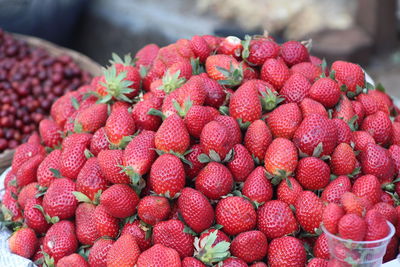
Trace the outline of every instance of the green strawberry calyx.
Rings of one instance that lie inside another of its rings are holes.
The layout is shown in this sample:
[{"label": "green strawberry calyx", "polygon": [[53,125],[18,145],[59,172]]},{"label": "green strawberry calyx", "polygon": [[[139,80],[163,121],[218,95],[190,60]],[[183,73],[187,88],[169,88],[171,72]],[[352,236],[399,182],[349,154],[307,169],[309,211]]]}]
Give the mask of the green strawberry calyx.
[{"label": "green strawberry calyx", "polygon": [[224,68],[216,65],[216,69],[226,78],[218,81],[219,84],[233,87],[241,84],[242,81],[244,76],[242,63],[238,66],[237,67],[233,66],[232,62],[230,62],[229,69]]},{"label": "green strawberry calyx", "polygon": [[270,111],[274,109],[277,105],[284,101],[284,98],[280,97],[276,91],[272,91],[271,89],[267,87],[266,90],[266,92],[261,92],[261,97],[260,97],[263,109],[266,111]]},{"label": "green strawberry calyx", "polygon": [[196,236],[194,244],[196,250],[195,253],[195,257],[204,263],[208,265],[219,262],[224,260],[230,256],[229,247],[230,249],[230,242],[222,241],[214,245],[214,243],[217,238],[217,234],[218,230],[212,232],[206,237],[201,239]]},{"label": "green strawberry calyx", "polygon": [[186,79],[182,77],[180,77],[180,70],[178,70],[174,73],[172,75],[168,69],[162,78],[162,85],[161,85],[156,89],[164,91],[167,94],[169,94],[174,91],[178,88],[182,86],[186,81]]},{"label": "green strawberry calyx", "polygon": [[120,64],[124,66],[135,66],[135,64],[137,60],[136,58],[132,58],[130,54],[131,53],[125,54],[123,59],[117,54],[116,53],[112,53],[112,59],[110,60],[109,61],[111,65]]},{"label": "green strawberry calyx", "polygon": [[35,205],[34,208],[38,209],[43,215],[44,216],[47,223],[54,224],[58,222],[59,222],[59,217],[57,216],[51,217],[46,213],[41,205]]},{"label": "green strawberry calyx", "polygon": [[122,101],[129,102],[127,103],[132,103],[131,99],[127,97],[127,93],[128,94],[134,91],[134,90],[128,87],[134,83],[131,81],[125,80],[127,73],[124,71],[117,74],[116,68],[114,65],[104,71],[105,83],[101,82],[101,83],[106,89],[107,95],[106,95],[99,99],[98,103],[109,103],[111,100],[116,99]]}]

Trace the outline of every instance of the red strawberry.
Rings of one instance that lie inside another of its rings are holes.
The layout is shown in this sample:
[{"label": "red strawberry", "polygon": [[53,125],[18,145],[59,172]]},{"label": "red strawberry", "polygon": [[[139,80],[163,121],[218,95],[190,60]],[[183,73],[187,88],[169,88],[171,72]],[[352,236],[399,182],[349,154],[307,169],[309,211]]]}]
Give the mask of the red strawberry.
[{"label": "red strawberry", "polygon": [[363,106],[360,102],[356,101],[352,101],[352,106],[356,116],[358,117],[356,121],[359,126],[361,125],[363,120],[365,116],[365,110]]},{"label": "red strawberry", "polygon": [[366,235],[364,240],[367,241],[372,241],[382,239],[388,236],[390,232],[390,229],[385,217],[375,210],[371,210],[366,213],[365,217],[365,221],[367,225],[367,230]]},{"label": "red strawberry", "polygon": [[359,197],[365,197],[373,204],[380,202],[383,191],[381,190],[380,183],[376,176],[372,175],[363,175],[356,180],[353,185],[352,192]]},{"label": "red strawberry", "polygon": [[239,124],[233,117],[220,115],[221,116],[216,116],[214,120],[225,126],[226,130],[228,134],[228,141],[231,146],[235,146],[234,145],[242,142],[242,135],[241,130]]},{"label": "red strawberry", "polygon": [[298,160],[298,155],[297,150],[293,143],[289,140],[284,138],[275,138],[271,144],[268,148],[265,155],[264,161],[267,172],[273,175],[280,176],[285,175],[289,175],[294,172],[297,166]]},{"label": "red strawberry", "polygon": [[151,239],[146,235],[146,231],[143,229],[147,229],[141,224],[140,220],[135,220],[134,222],[130,223],[129,222],[124,225],[121,231],[121,236],[125,234],[129,234],[134,237],[141,251],[144,251],[151,247]]},{"label": "red strawberry", "polygon": [[49,119],[44,119],[40,122],[39,127],[39,132],[44,144],[49,147],[53,147],[61,144],[62,138],[61,136],[62,128],[59,126],[53,121]]},{"label": "red strawberry", "polygon": [[383,262],[385,263],[389,261],[394,260],[396,257],[398,252],[399,240],[397,236],[393,236],[390,240],[388,245],[386,249],[386,252],[383,258]]},{"label": "red strawberry", "polygon": [[175,249],[179,254],[181,258],[188,257],[193,255],[194,248],[193,243],[195,238],[190,234],[184,232],[185,224],[178,220],[169,220],[167,221],[159,222],[154,226],[153,231],[153,244],[160,244],[165,246],[171,248]]},{"label": "red strawberry", "polygon": [[322,233],[317,239],[313,248],[314,255],[315,257],[324,259],[328,260],[330,257],[328,243],[327,237],[325,233]]},{"label": "red strawberry", "polygon": [[233,148],[233,156],[232,160],[228,162],[227,166],[232,174],[236,182],[241,182],[245,181],[248,175],[253,171],[254,167],[254,162],[248,150],[241,144],[236,144]]},{"label": "red strawberry", "polygon": [[357,86],[364,87],[364,82],[365,76],[363,71],[360,66],[349,62],[343,61],[336,61],[331,65],[331,70],[335,71],[335,79],[346,86],[350,92],[356,92]]},{"label": "red strawberry", "polygon": [[350,192],[346,192],[342,195],[341,199],[341,203],[346,213],[348,214],[353,213],[351,214],[356,214],[360,216],[364,216],[365,213],[367,208],[363,202],[361,198]]},{"label": "red strawberry", "polygon": [[166,118],[156,133],[154,142],[157,149],[167,152],[173,151],[182,154],[186,151],[189,146],[189,134],[183,121],[178,115],[174,114]]},{"label": "red strawberry", "polygon": [[323,225],[329,232],[333,234],[337,234],[338,232],[338,227],[339,221],[343,216],[345,213],[344,209],[342,207],[335,203],[329,203],[325,208],[323,212],[322,221]]},{"label": "red strawberry", "polygon": [[243,72],[242,68],[238,62],[233,56],[223,55],[219,55],[212,55],[207,58],[205,64],[205,68],[207,73],[209,77],[217,81],[223,85],[234,86],[238,85],[242,82],[243,76]]},{"label": "red strawberry", "polygon": [[399,145],[400,143],[400,123],[396,122],[393,122],[392,125],[392,136],[391,143],[397,145]]},{"label": "red strawberry", "polygon": [[299,63],[309,61],[309,54],[307,48],[301,43],[297,41],[288,41],[281,45],[281,55],[287,65],[291,66]]},{"label": "red strawberry", "polygon": [[36,182],[34,182],[27,185],[22,188],[18,195],[18,203],[22,209],[25,209],[25,206],[28,200],[34,198],[35,198],[36,194],[40,193],[39,192],[38,187],[38,183]]},{"label": "red strawberry", "polygon": [[139,66],[144,66],[146,67],[151,65],[155,58],[158,52],[159,48],[156,44],[147,44],[136,53],[135,58],[136,60],[137,58],[136,65],[136,66],[141,67]]},{"label": "red strawberry", "polygon": [[42,201],[40,199],[36,198],[30,198],[26,203],[26,205],[24,211],[24,217],[26,225],[32,229],[37,233],[40,234],[45,233],[49,229],[50,225],[47,221],[44,215],[41,211],[42,210],[38,209],[37,205],[41,206],[42,205]]},{"label": "red strawberry", "polygon": [[261,71],[261,78],[266,81],[273,85],[275,89],[279,90],[290,76],[290,72],[287,66],[282,62],[276,59],[272,58],[271,59],[267,59],[262,66]]},{"label": "red strawberry", "polygon": [[205,154],[210,155],[210,151],[213,150],[219,155],[221,159],[224,159],[227,154],[233,145],[228,141],[230,141],[227,128],[219,122],[215,121],[212,121],[205,125],[202,131],[200,138],[200,144],[202,149]]},{"label": "red strawberry", "polygon": [[340,237],[344,239],[350,239],[354,241],[363,241],[365,236],[367,227],[366,223],[362,218],[355,214],[346,214],[339,220],[338,229]]},{"label": "red strawberry", "polygon": [[251,265],[249,266],[252,267],[267,267],[267,264],[263,262],[256,262]]},{"label": "red strawberry", "polygon": [[332,117],[344,120],[347,123],[349,123],[354,117],[356,115],[353,108],[352,103],[345,95],[342,95],[338,103],[333,110],[334,110]]},{"label": "red strawberry", "polygon": [[45,156],[41,154],[39,154],[34,156],[28,160],[17,169],[16,174],[16,181],[18,186],[22,187],[27,185],[38,180],[36,176],[37,170],[41,162],[44,160]]},{"label": "red strawberry", "polygon": [[93,157],[88,159],[83,167],[79,173],[76,182],[76,190],[82,193],[87,196],[90,200],[94,200],[96,195],[100,190],[103,191],[108,187],[108,181],[104,177],[101,171],[97,158]]},{"label": "red strawberry", "polygon": [[366,117],[363,121],[363,123],[361,127],[362,130],[366,131],[371,134],[371,135],[375,140],[378,144],[386,145],[390,142],[392,135],[392,124],[390,119],[389,116],[381,111],[379,111],[375,113]]},{"label": "red strawberry", "polygon": [[253,230],[253,231],[244,232],[237,235],[231,244],[230,250],[233,256],[240,258],[249,263],[258,260],[262,260],[266,256],[268,248],[268,244],[266,235],[260,231]]},{"label": "red strawberry", "polygon": [[347,192],[351,191],[351,184],[350,180],[347,176],[341,175],[327,185],[324,191],[322,192],[321,199],[326,202],[339,204],[342,196],[345,192]]},{"label": "red strawberry", "polygon": [[317,78],[321,75],[322,71],[321,72],[321,67],[317,66],[310,62],[303,62],[296,64],[291,67],[291,72],[293,73],[297,73],[301,74],[307,78],[310,82],[314,82],[316,78]]},{"label": "red strawberry", "polygon": [[288,204],[284,203],[283,201],[277,200],[272,200],[267,202],[258,209],[257,214],[257,228],[265,234],[268,239],[273,239],[281,237],[285,235],[289,235],[295,233],[299,227],[294,215]]},{"label": "red strawberry", "polygon": [[64,125],[66,122],[76,110],[73,105],[73,103],[72,99],[76,98],[75,99],[79,102],[82,98],[82,96],[79,92],[75,91],[76,92],[69,92],[62,96],[54,102],[54,103],[51,108],[50,114],[53,119],[60,127],[64,127]]},{"label": "red strawberry", "polygon": [[[103,150],[99,152],[97,159],[102,173],[107,181],[113,183],[130,183],[130,178],[123,172],[121,172],[121,167],[123,163],[123,157],[124,151],[120,150]],[[127,150],[129,146],[124,150],[127,151]]]},{"label": "red strawberry", "polygon": [[208,198],[212,200],[218,200],[223,196],[231,192],[233,185],[233,177],[229,169],[220,163],[214,162],[209,162],[207,166],[202,169],[198,175],[195,182],[195,188],[204,194]]},{"label": "red strawberry", "polygon": [[309,92],[311,88],[311,85],[309,81],[303,75],[296,73],[294,73],[288,78],[279,92],[281,96],[285,99],[284,103],[300,103],[303,99],[309,95]]},{"label": "red strawberry", "polygon": [[395,173],[398,174],[400,169],[400,146],[398,145],[391,145],[388,151],[389,151],[391,157],[395,166]]},{"label": "red strawberry", "polygon": [[[176,90],[177,94],[176,100],[180,106],[181,109],[184,108],[191,103],[194,105],[203,105],[206,98],[206,92],[204,89],[202,78],[196,75],[197,76],[192,76],[187,82],[178,89]],[[175,103],[174,106],[175,108]]]},{"label": "red strawberry", "polygon": [[224,103],[226,96],[224,89],[219,83],[214,80],[210,78],[205,73],[199,75],[203,83],[204,90],[206,93],[206,98],[204,102],[205,105],[213,107],[218,108]]},{"label": "red strawberry", "polygon": [[104,128],[107,136],[110,143],[116,146],[120,146],[124,142],[123,138],[131,135],[135,133],[135,123],[133,118],[126,108],[118,108],[113,110],[107,120]]},{"label": "red strawberry", "polygon": [[84,257],[76,253],[74,253],[67,256],[65,256],[58,261],[57,266],[60,267],[78,266],[85,267],[89,267],[89,265],[87,261],[86,261]]},{"label": "red strawberry", "polygon": [[239,58],[243,49],[241,41],[238,37],[232,36],[228,36],[221,41],[217,51],[218,54],[222,54],[234,56],[235,58]]},{"label": "red strawberry", "polygon": [[91,106],[78,112],[78,114],[75,120],[76,125],[77,124],[81,126],[75,126],[78,127],[82,127],[82,131],[86,132],[90,132],[92,133],[94,132],[101,127],[105,125],[107,118],[107,105],[105,104],[95,104]]},{"label": "red strawberry", "polygon": [[267,120],[268,125],[274,138],[280,137],[284,138],[291,139],[299,126],[302,120],[302,116],[301,111],[297,104],[293,103],[285,104],[279,106],[268,115]]},{"label": "red strawberry", "polygon": [[75,212],[78,202],[73,193],[76,189],[76,186],[74,182],[68,178],[60,178],[53,181],[46,192],[43,199],[43,207],[47,214],[51,217],[57,216],[60,220],[67,219],[75,215]]},{"label": "red strawberry", "polygon": [[279,238],[275,239],[270,243],[268,251],[268,266],[272,267],[289,266],[304,266],[306,263],[306,252],[301,241],[296,238],[289,236]]},{"label": "red strawberry", "polygon": [[363,151],[369,143],[376,144],[375,140],[374,139],[368,132],[364,131],[356,131],[352,133],[353,137],[354,138],[352,138],[355,144],[355,150]]},{"label": "red strawberry", "polygon": [[204,40],[202,36],[194,35],[196,36],[193,36],[190,42],[190,46],[195,55],[195,56],[199,58],[201,62],[205,62],[207,58],[211,53],[212,51],[208,44],[207,44],[206,40]]},{"label": "red strawberry", "polygon": [[201,132],[205,125],[214,119],[213,115],[209,109],[209,107],[196,105],[190,108],[184,119],[184,122],[186,126],[188,133],[189,131],[190,136],[194,137],[198,139],[200,138]]},{"label": "red strawberry", "polygon": [[77,208],[75,213],[76,235],[79,242],[85,245],[93,245],[100,236],[97,231],[94,219],[96,206],[90,203],[81,203]]},{"label": "red strawberry", "polygon": [[185,156],[185,157],[192,165],[190,166],[187,164],[184,165],[186,176],[192,180],[195,178],[206,165],[205,163],[201,163],[198,159],[199,155],[203,154],[200,144],[196,144],[192,146],[191,146],[189,150],[190,151],[192,151]]},{"label": "red strawberry", "polygon": [[340,143],[335,149],[331,157],[330,165],[331,167],[332,173],[336,175],[345,175],[350,174],[355,170],[356,162],[356,158],[353,150],[350,145],[349,145],[345,143]]},{"label": "red strawberry", "polygon": [[258,162],[263,162],[265,154],[269,145],[271,144],[272,140],[271,132],[265,122],[261,120],[257,120],[252,122],[248,128],[246,132],[244,140],[244,144],[247,149],[250,153]]},{"label": "red strawberry", "polygon": [[394,225],[397,225],[398,220],[397,215],[396,208],[395,210],[394,206],[387,203],[381,202],[377,203],[373,206],[373,209],[378,211],[380,213],[390,222]]},{"label": "red strawberry", "polygon": [[158,116],[152,115],[148,113],[152,109],[159,109],[161,105],[158,105],[157,100],[156,98],[152,98],[150,99],[146,99],[137,103],[133,108],[132,112],[132,116],[135,120],[135,124],[138,130],[147,130],[156,131],[161,124],[161,118]]},{"label": "red strawberry", "polygon": [[200,261],[193,257],[185,257],[182,261],[182,267],[204,267],[207,265],[205,265]]},{"label": "red strawberry", "polygon": [[191,188],[187,187],[183,189],[181,194],[178,200],[179,211],[183,218],[185,222],[191,229],[197,233],[199,233],[209,228],[213,224],[214,218],[214,212],[213,208],[206,197],[200,192]]},{"label": "red strawberry", "polygon": [[124,266],[134,266],[139,258],[140,253],[140,249],[134,237],[128,234],[126,234],[119,237],[114,243],[109,250],[107,254],[106,263],[107,261],[107,266],[111,267]]},{"label": "red strawberry", "polygon": [[304,119],[307,115],[314,114],[314,113],[319,114],[323,116],[328,117],[327,111],[326,110],[324,106],[320,103],[310,98],[305,97],[300,103],[299,106],[301,110]]},{"label": "red strawberry", "polygon": [[259,166],[251,172],[244,183],[242,190],[243,195],[249,198],[250,200],[259,204],[264,203],[272,199],[273,191],[271,183],[267,178],[265,173],[265,169],[261,166]]},{"label": "red strawberry", "polygon": [[44,154],[45,152],[43,147],[37,144],[25,143],[17,147],[14,154],[12,164],[12,168],[15,172],[16,171],[29,159],[39,154]]},{"label": "red strawberry", "polygon": [[374,97],[370,94],[366,94],[362,93],[361,94],[357,96],[357,101],[361,103],[363,107],[365,112],[365,116],[368,116],[373,114],[377,112],[377,111],[381,111],[388,115],[390,114],[389,109],[387,105],[381,100]]},{"label": "red strawberry", "polygon": [[297,129],[293,137],[293,142],[300,150],[308,155],[313,155],[314,151],[318,146],[320,144],[322,144],[322,150],[321,155],[330,155],[333,151],[336,145],[337,139],[337,133],[332,121],[325,117],[318,114],[311,114],[305,118]]},{"label": "red strawberry", "polygon": [[155,244],[154,246],[147,250],[141,253],[138,259],[137,263],[137,267],[146,267],[150,266],[159,267],[181,267],[181,262],[180,257],[178,253],[175,249],[167,247],[161,244]]},{"label": "red strawberry", "polygon": [[144,222],[150,225],[154,225],[161,221],[166,220],[171,212],[171,208],[168,201],[165,197],[159,196],[146,196],[141,199],[137,207],[138,217]]},{"label": "red strawberry", "polygon": [[91,266],[106,267],[107,265],[106,260],[108,252],[111,248],[114,242],[113,240],[109,239],[98,239],[91,248],[90,251],[88,259],[89,265]]},{"label": "red strawberry", "polygon": [[173,198],[184,188],[185,182],[185,177],[184,168],[182,163],[179,158],[173,155],[169,154],[163,154],[155,161],[151,168],[149,179],[148,181],[151,189],[157,194],[161,194],[171,198]]},{"label": "red strawberry", "polygon": [[41,141],[39,134],[36,131],[31,134],[33,135],[30,135],[27,141],[27,143],[33,144],[40,145]]},{"label": "red strawberry", "polygon": [[221,267],[247,267],[248,265],[247,266],[246,262],[239,258],[235,258],[231,257],[224,260],[224,261],[220,263]]},{"label": "red strawberry", "polygon": [[294,205],[298,197],[303,190],[301,186],[298,182],[298,181],[291,177],[287,178],[287,181],[282,181],[279,185],[277,189],[277,199],[282,201],[289,205]]},{"label": "red strawberry", "polygon": [[114,238],[118,235],[119,231],[119,220],[109,214],[108,215],[107,209],[102,205],[100,205],[96,207],[94,214],[94,223],[96,227],[98,234],[103,237],[106,236],[111,237],[109,238]]},{"label": "red strawberry", "polygon": [[349,126],[345,121],[341,119],[335,118],[336,119],[332,119],[332,120],[336,126],[337,132],[337,142],[338,144],[343,143],[350,144],[353,139],[353,133]]},{"label": "red strawberry", "polygon": [[96,156],[98,155],[101,150],[105,150],[109,148],[110,144],[107,138],[106,132],[104,127],[102,127],[96,131],[93,136],[90,145],[90,151]]},{"label": "red strawberry", "polygon": [[385,149],[375,144],[370,143],[366,145],[365,149],[361,151],[361,156],[360,161],[362,168],[363,174],[370,174],[374,175],[379,179],[381,183],[393,181],[392,180],[395,173],[395,169],[393,161],[390,157],[389,152]]},{"label": "red strawberry", "polygon": [[308,262],[307,267],[328,267],[329,265],[329,261],[324,259],[318,258],[313,258]]},{"label": "red strawberry", "polygon": [[139,202],[139,198],[135,191],[129,186],[125,184],[114,184],[103,192],[100,198],[101,204],[105,207],[107,212],[114,217],[119,218],[125,218],[133,215],[136,211],[136,207]]},{"label": "red strawberry", "polygon": [[256,38],[246,37],[245,45],[244,43],[243,47],[242,58],[252,65],[261,66],[267,59],[272,58],[276,58],[280,52],[280,48],[278,44],[269,38],[260,37],[262,38]]},{"label": "red strawberry", "polygon": [[322,221],[322,216],[324,208],[323,202],[319,199],[317,195],[310,191],[303,191],[299,196],[295,204],[296,212],[296,217],[299,223],[305,231],[311,233],[315,233],[315,229],[319,228],[320,224]]},{"label": "red strawberry", "polygon": [[326,108],[330,108],[336,105],[338,102],[340,98],[341,93],[340,88],[337,82],[328,77],[324,78],[322,78],[316,81],[311,87],[309,91],[309,97],[319,102],[325,106]]},{"label": "red strawberry", "polygon": [[46,234],[44,238],[43,245],[43,251],[51,257],[53,257],[56,264],[60,259],[73,253],[77,250],[78,246],[78,242],[75,233],[75,228],[73,223],[69,221],[65,220],[58,222],[50,227]]},{"label": "red strawberry", "polygon": [[12,234],[10,238],[8,240],[8,244],[11,252],[18,255],[28,259],[33,256],[37,248],[38,244],[38,240],[33,230],[29,228],[20,228]]},{"label": "red strawberry", "polygon": [[229,235],[236,235],[242,232],[252,230],[256,226],[256,222],[257,216],[253,206],[249,201],[243,198],[235,196],[230,196],[219,201],[216,207],[215,211],[216,219],[216,223],[223,226],[223,231]]},{"label": "red strawberry", "polygon": [[329,166],[325,162],[318,158],[314,157],[307,157],[301,159],[298,163],[296,174],[297,181],[301,184],[304,189],[315,190],[321,189],[328,185],[330,178],[330,170]]},{"label": "red strawberry", "polygon": [[4,215],[4,219],[7,221],[11,221],[15,222],[21,220],[22,218],[22,213],[21,209],[18,204],[17,199],[17,188],[12,186],[9,186],[5,191],[2,200],[2,205],[5,209],[2,209]]},{"label": "red strawberry", "polygon": [[4,188],[6,189],[10,187],[16,187],[16,179],[15,172],[11,169],[5,174],[4,183]]}]

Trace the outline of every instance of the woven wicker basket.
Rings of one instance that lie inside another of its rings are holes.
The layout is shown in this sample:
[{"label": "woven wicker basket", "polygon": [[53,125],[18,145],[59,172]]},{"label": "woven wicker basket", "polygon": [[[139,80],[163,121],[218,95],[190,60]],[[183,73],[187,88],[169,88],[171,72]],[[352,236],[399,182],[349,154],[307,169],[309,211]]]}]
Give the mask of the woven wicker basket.
[{"label": "woven wicker basket", "polygon": [[[73,50],[58,46],[50,42],[43,40],[39,38],[29,36],[17,34],[13,34],[16,39],[24,40],[31,46],[35,47],[39,47],[45,49],[50,55],[57,56],[64,54],[68,55],[78,64],[80,68],[88,72],[93,76],[101,75],[101,66],[97,63],[91,59],[84,55]],[[11,165],[14,150],[7,150],[0,154],[0,174]]]}]

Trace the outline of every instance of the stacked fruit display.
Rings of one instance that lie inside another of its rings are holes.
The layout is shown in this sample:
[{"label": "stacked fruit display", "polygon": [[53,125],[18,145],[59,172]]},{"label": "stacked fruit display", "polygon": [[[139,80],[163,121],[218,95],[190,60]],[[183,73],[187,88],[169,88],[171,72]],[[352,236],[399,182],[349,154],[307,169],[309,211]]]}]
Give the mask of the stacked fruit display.
[{"label": "stacked fruit display", "polygon": [[133,61],[128,55],[123,60],[116,55],[103,76],[94,78],[91,83],[61,97],[51,106],[51,117],[42,120],[37,134],[16,149],[11,171],[7,174],[2,209],[7,223],[22,226],[9,238],[10,251],[48,266],[163,266],[167,267],[212,266],[350,266],[357,263],[357,257],[346,263],[348,250],[343,249],[343,261],[329,261],[327,237],[321,230],[322,225],[341,237],[356,240],[375,240],[387,235],[386,219],[397,227],[397,234],[390,241],[384,260],[393,259],[397,253],[400,234],[400,209],[397,205],[400,186],[395,179],[400,169],[400,124],[397,109],[382,87],[366,83],[363,70],[356,64],[336,60],[329,69],[324,62],[308,53],[308,43],[292,41],[279,45],[269,36],[248,37],[243,41],[233,37],[222,38],[206,35],[180,40],[162,49],[151,43],[137,53]]},{"label": "stacked fruit display", "polygon": [[0,28],[0,139],[0,153],[8,148],[13,149],[26,140],[29,135],[37,129],[37,125],[48,113],[52,104],[56,98],[62,95],[66,92],[74,90],[90,81],[90,75],[86,72],[81,70],[72,60],[69,56],[65,55],[57,57],[53,57],[43,49],[30,46],[24,41],[15,38],[10,34],[3,32]]}]

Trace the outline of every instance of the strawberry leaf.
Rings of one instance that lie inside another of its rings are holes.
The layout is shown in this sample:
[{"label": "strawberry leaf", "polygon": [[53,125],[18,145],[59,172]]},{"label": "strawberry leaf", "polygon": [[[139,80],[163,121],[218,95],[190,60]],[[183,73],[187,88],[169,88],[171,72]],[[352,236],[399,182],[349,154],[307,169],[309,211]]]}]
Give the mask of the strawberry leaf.
[{"label": "strawberry leaf", "polygon": [[72,105],[76,111],[77,110],[79,109],[79,104],[76,98],[75,97],[71,97],[71,101]]},{"label": "strawberry leaf", "polygon": [[78,191],[73,191],[72,193],[78,201],[78,202],[91,203],[92,203],[91,199],[89,197],[82,193]]},{"label": "strawberry leaf", "polygon": [[200,163],[207,163],[212,161],[209,156],[204,153],[201,154],[197,157],[199,158],[197,158]]},{"label": "strawberry leaf", "polygon": [[210,150],[209,152],[209,156],[211,160],[217,162],[221,162],[221,159],[218,153],[214,150]]},{"label": "strawberry leaf", "polygon": [[54,177],[59,178],[63,177],[62,176],[59,170],[53,168],[49,168],[50,172],[52,173]]},{"label": "strawberry leaf", "polygon": [[384,92],[385,94],[386,90],[382,84],[380,83],[378,83],[376,87],[376,91],[377,90],[381,92]]}]

